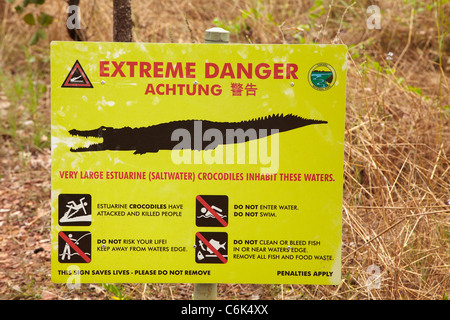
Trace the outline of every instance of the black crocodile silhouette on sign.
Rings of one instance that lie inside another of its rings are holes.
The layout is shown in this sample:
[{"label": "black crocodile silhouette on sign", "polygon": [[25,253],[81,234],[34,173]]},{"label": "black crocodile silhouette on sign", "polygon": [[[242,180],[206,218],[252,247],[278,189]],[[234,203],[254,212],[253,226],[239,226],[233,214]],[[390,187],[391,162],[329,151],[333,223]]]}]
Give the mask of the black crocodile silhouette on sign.
[{"label": "black crocodile silhouette on sign", "polygon": [[[222,144],[236,144],[266,137],[270,135],[314,124],[326,124],[328,121],[307,119],[291,114],[285,115],[281,114],[268,116],[240,122],[216,122],[204,120],[182,120],[158,124],[146,127],[134,128],[129,127],[115,128],[102,126],[97,129],[89,130],[81,130],[73,129],[68,132],[73,136],[102,138],[103,142],[84,147],[69,149],[73,152],[79,152],[113,150],[134,151],[134,154],[144,154],[150,152],[154,153],[163,150],[191,149],[200,151],[213,149]],[[185,133],[193,137],[187,148],[185,143],[179,143]],[[223,137],[220,142],[218,136]]]}]

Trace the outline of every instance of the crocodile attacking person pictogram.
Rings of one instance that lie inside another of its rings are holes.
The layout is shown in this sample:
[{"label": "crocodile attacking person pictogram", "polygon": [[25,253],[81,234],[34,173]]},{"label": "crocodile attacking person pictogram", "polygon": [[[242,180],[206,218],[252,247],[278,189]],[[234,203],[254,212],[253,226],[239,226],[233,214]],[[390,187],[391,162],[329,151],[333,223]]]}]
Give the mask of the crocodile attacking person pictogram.
[{"label": "crocodile attacking person pictogram", "polygon": [[58,197],[58,212],[59,210],[58,219],[59,225],[66,226],[70,225],[73,226],[89,226],[92,220],[91,207],[92,200],[90,194],[60,194]]},{"label": "crocodile attacking person pictogram", "polygon": [[[180,150],[184,149],[199,150],[212,150],[220,145],[241,143],[263,138],[275,134],[314,124],[327,124],[328,121],[308,119],[291,114],[278,114],[239,122],[216,122],[204,120],[182,120],[158,124],[146,127],[133,128],[129,127],[117,128],[103,126],[92,130],[83,130],[73,129],[68,131],[73,136],[97,138],[103,139],[102,142],[85,147],[71,148],[70,152],[78,152],[114,150],[121,151],[132,151],[136,154],[155,153],[161,150]],[[188,141],[179,139],[187,135],[195,138]],[[210,139],[203,139],[206,135]]]}]

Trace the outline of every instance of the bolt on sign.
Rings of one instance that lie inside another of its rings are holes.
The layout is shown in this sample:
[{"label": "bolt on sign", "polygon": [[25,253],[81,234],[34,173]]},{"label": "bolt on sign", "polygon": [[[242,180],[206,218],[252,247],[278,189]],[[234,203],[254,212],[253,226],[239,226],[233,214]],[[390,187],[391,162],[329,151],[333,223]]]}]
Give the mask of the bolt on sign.
[{"label": "bolt on sign", "polygon": [[71,282],[74,278],[83,283],[125,282],[130,283],[248,283],[339,284],[341,274],[341,219],[343,179],[344,130],[347,48],[342,45],[145,44],[133,43],[53,42],[51,46],[52,190],[52,280],[58,283]]}]

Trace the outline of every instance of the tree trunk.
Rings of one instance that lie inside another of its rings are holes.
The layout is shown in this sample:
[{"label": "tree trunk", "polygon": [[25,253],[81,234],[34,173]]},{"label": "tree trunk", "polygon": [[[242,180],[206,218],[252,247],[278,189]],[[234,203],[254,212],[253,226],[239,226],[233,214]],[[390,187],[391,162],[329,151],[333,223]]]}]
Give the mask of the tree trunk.
[{"label": "tree trunk", "polygon": [[132,38],[132,33],[133,23],[131,13],[131,0],[113,0],[113,42],[132,42],[133,36]]}]

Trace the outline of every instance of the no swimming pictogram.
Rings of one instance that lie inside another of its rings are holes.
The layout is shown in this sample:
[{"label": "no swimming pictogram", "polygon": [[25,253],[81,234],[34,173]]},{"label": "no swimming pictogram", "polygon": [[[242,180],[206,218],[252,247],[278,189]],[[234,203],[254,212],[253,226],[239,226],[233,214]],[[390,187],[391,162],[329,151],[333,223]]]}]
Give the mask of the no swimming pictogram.
[{"label": "no swimming pictogram", "polygon": [[198,195],[196,198],[196,226],[219,227],[227,227],[228,223],[228,197],[225,195]]},{"label": "no swimming pictogram", "polygon": [[76,61],[61,87],[66,88],[93,88],[93,87],[89,79],[78,60],[76,60]]}]

